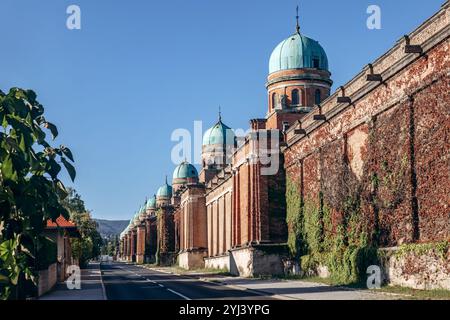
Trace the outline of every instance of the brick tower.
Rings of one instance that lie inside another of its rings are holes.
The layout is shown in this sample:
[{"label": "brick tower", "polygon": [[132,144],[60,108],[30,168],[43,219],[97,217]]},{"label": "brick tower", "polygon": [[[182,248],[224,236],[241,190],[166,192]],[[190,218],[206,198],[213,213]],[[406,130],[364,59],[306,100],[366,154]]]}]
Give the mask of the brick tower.
[{"label": "brick tower", "polygon": [[175,231],[174,212],[174,208],[171,203],[173,191],[172,187],[167,182],[167,177],[164,185],[159,188],[156,195],[157,219],[157,249],[160,251],[157,255],[159,265],[171,265],[174,263],[175,253]]},{"label": "brick tower", "polygon": [[328,61],[326,53],[320,44],[316,41],[303,35],[300,31],[300,27],[298,21],[298,9],[297,12],[297,23],[295,33],[277,45],[271,55],[269,65],[269,74],[267,80],[266,86],[268,93],[268,105],[266,127],[268,129],[277,129],[285,131],[298,120],[311,110],[314,105],[318,105],[326,98],[330,95],[330,89],[333,82],[330,78],[331,74],[328,69]]}]

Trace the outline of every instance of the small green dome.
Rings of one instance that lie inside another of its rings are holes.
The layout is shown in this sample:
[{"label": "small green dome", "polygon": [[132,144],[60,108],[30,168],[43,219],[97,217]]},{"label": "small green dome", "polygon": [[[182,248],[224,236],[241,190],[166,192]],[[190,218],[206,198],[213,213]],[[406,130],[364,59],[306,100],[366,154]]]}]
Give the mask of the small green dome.
[{"label": "small green dome", "polygon": [[328,71],[328,58],[322,46],[316,41],[300,34],[299,31],[288,38],[282,41],[274,50],[271,55],[269,65],[269,73],[273,73],[282,70],[309,68],[314,68]]},{"label": "small green dome", "polygon": [[198,173],[196,167],[186,161],[184,161],[176,167],[173,173],[173,179],[179,179],[196,178],[198,177]]},{"label": "small green dome", "polygon": [[206,131],[203,137],[203,146],[220,144],[225,145],[235,145],[235,135],[232,129],[223,123],[219,117],[219,121],[211,128]]},{"label": "small green dome", "polygon": [[134,216],[133,221],[133,225],[136,226],[139,224],[139,219],[140,213],[138,210]]},{"label": "small green dome", "polygon": [[158,189],[156,196],[158,198],[171,198],[172,196],[172,186],[169,185],[166,179],[166,183]]},{"label": "small green dome", "polygon": [[156,207],[156,196],[153,196],[149,199],[148,200],[146,204],[146,209],[155,209]]}]

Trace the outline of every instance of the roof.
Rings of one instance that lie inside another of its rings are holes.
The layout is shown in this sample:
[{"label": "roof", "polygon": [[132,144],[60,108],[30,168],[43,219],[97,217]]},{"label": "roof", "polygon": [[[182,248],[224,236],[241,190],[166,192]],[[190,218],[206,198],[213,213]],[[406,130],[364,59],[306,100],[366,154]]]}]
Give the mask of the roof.
[{"label": "roof", "polygon": [[[297,32],[281,42],[273,51],[270,58],[269,67],[269,74],[282,70],[309,68],[315,68],[323,70],[328,70],[328,59],[324,49],[322,47],[317,41],[307,37]],[[317,60],[318,66],[313,62]]]},{"label": "roof", "polygon": [[166,183],[158,189],[156,196],[158,198],[171,198],[172,196],[172,186],[169,185],[166,180]]},{"label": "roof", "polygon": [[235,145],[235,135],[232,129],[223,123],[219,117],[218,122],[212,127],[206,131],[203,137],[203,146],[210,145]]},{"label": "roof", "polygon": [[156,197],[155,195],[153,196],[149,199],[148,200],[146,204],[146,208],[149,209],[155,209],[156,207]]},{"label": "roof", "polygon": [[55,222],[50,219],[48,220],[47,221],[46,229],[57,228],[76,228],[76,224],[71,221],[66,219],[61,215],[55,220]]},{"label": "roof", "polygon": [[186,161],[184,161],[176,167],[173,173],[173,179],[180,179],[193,178],[197,178],[198,174],[197,170],[193,165]]}]

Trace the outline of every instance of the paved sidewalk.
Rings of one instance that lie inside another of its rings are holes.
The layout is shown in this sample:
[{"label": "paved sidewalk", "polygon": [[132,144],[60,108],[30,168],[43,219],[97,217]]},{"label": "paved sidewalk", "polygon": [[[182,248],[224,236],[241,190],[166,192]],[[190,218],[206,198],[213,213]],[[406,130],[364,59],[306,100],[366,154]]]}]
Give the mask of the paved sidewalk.
[{"label": "paved sidewalk", "polygon": [[68,289],[65,282],[58,283],[51,291],[43,295],[39,300],[107,300],[105,293],[103,284],[102,279],[100,267],[100,263],[90,263],[87,268],[81,270],[81,289],[77,290],[76,288],[72,290]]},{"label": "paved sidewalk", "polygon": [[205,278],[203,280],[215,282],[235,288],[239,288],[243,290],[250,290],[272,295],[282,299],[295,300],[382,300],[407,299],[407,296],[373,292],[368,290],[359,290],[333,286],[315,282],[296,280],[266,280],[228,277],[224,278]]}]

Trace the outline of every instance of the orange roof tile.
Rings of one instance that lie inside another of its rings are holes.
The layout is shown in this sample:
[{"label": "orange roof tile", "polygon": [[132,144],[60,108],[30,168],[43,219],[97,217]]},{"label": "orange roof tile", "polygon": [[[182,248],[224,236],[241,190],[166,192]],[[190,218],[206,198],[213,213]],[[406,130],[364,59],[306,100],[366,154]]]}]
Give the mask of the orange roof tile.
[{"label": "orange roof tile", "polygon": [[54,223],[50,218],[47,222],[47,228],[58,228],[56,227],[65,228],[74,228],[77,226],[72,222],[70,221],[65,219],[61,214],[56,220]]}]

